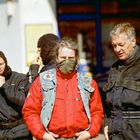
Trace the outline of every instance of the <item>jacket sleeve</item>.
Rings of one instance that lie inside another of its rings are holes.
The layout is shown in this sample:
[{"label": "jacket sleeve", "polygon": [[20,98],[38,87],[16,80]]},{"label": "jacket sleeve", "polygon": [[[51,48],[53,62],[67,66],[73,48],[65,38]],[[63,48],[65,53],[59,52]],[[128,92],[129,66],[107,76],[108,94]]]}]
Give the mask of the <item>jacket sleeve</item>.
[{"label": "jacket sleeve", "polygon": [[22,74],[18,73],[17,74],[16,72],[14,77],[10,79],[10,82],[6,82],[1,88],[3,96],[5,96],[6,99],[10,102],[16,105],[18,105],[18,107],[22,108],[23,105],[26,97],[25,95],[24,86],[24,82],[23,82],[26,76]]},{"label": "jacket sleeve", "polygon": [[27,96],[29,89],[34,80],[36,79],[39,74],[39,65],[37,64],[32,64],[31,66],[30,64],[29,70],[26,75],[26,77],[23,82],[24,82],[24,89],[26,96]]},{"label": "jacket sleeve", "polygon": [[40,139],[42,139],[43,136],[46,131],[45,130],[41,122],[40,117],[42,101],[42,95],[40,81],[39,77],[38,76],[31,86],[27,97],[24,104],[22,111],[23,117],[26,124],[28,128],[31,132],[35,138]]},{"label": "jacket sleeve", "polygon": [[37,64],[32,64],[29,68],[28,76],[29,74],[29,80],[31,83],[35,80],[39,73],[39,67],[41,67]]},{"label": "jacket sleeve", "polygon": [[93,138],[97,136],[99,134],[101,126],[102,126],[102,121],[104,116],[102,103],[99,90],[96,82],[94,81],[92,81],[92,88],[93,86],[95,90],[94,92],[91,96],[89,106],[90,106],[91,120],[91,125],[89,130],[87,131],[91,134],[92,138]]}]

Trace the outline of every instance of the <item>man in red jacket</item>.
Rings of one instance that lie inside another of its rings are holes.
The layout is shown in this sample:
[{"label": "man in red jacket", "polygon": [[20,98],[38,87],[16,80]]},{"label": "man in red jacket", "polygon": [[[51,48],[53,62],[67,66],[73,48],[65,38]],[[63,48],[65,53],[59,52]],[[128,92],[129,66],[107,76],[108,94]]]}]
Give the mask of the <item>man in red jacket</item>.
[{"label": "man in red jacket", "polygon": [[66,38],[57,43],[57,48],[56,55],[57,67],[55,68],[49,69],[42,73],[40,75],[33,83],[29,91],[29,93],[22,110],[23,116],[28,128],[36,139],[48,140],[63,139],[63,140],[67,139],[76,140],[74,139],[81,140],[88,140],[97,136],[99,133],[101,127],[103,116],[103,109],[99,91],[97,84],[92,78],[86,75],[77,72],[78,56],[78,47],[76,43],[70,38]]}]

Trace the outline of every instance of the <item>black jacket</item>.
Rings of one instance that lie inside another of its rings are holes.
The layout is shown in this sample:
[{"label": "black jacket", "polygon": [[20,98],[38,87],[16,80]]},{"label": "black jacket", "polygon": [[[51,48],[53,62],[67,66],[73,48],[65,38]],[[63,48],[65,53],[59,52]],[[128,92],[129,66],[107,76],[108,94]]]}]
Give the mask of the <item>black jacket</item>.
[{"label": "black jacket", "polygon": [[109,127],[109,132],[113,134],[123,133],[126,140],[132,139],[129,136],[136,137],[138,139],[140,139],[140,88],[140,49],[137,45],[135,53],[130,59],[125,62],[123,62],[119,60],[115,63],[113,65],[109,73],[108,83],[105,85],[103,90],[105,91],[107,99],[106,100],[107,108],[105,122]]},{"label": "black jacket", "polygon": [[8,67],[8,68],[4,76],[5,76],[6,81],[4,85],[1,87],[0,88],[0,140],[11,140],[20,138],[19,139],[21,140],[25,138],[28,138],[29,134],[28,130],[22,119],[22,117],[21,110],[25,100],[26,96],[26,92],[27,90],[25,86],[27,83],[26,75],[19,73],[11,71],[10,67]]}]

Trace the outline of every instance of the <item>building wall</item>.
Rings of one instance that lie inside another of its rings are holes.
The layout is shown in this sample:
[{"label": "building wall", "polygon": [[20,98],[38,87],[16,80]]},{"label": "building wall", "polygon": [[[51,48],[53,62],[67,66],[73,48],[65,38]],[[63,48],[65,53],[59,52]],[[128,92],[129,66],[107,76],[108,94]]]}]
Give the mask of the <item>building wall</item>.
[{"label": "building wall", "polygon": [[19,71],[21,70],[21,66],[22,54],[18,54],[21,53],[21,44],[20,39],[21,41],[19,34],[20,36],[20,30],[19,9],[19,3],[15,2],[14,7],[13,7],[16,12],[14,12],[14,15],[10,17],[7,12],[7,6],[6,2],[1,0],[0,3],[0,36],[0,50],[4,52],[8,60],[9,65],[13,67],[12,68],[17,70]]},{"label": "building wall", "polygon": [[[13,70],[26,73],[28,71],[27,60],[28,62],[30,58],[31,60],[33,56],[31,57],[28,55],[34,55],[35,50],[31,50],[33,51],[33,53],[29,53],[28,48],[32,49],[36,48],[36,44],[39,37],[43,34],[49,32],[51,32],[57,35],[58,34],[56,17],[55,0],[51,0],[51,3],[49,3],[49,0],[13,0],[13,12],[12,16],[8,16],[7,11],[7,4],[5,0],[0,0],[0,18],[1,16],[0,23],[0,50],[1,50],[6,54],[8,61],[9,64]],[[45,28],[40,28],[43,26],[47,27],[45,26],[49,25],[53,28],[48,30]],[[30,31],[27,32],[26,30],[28,26],[30,27]],[[34,30],[33,31],[32,33],[32,26]],[[38,31],[37,30],[37,29],[43,29]],[[50,6],[53,5],[52,7]]]}]

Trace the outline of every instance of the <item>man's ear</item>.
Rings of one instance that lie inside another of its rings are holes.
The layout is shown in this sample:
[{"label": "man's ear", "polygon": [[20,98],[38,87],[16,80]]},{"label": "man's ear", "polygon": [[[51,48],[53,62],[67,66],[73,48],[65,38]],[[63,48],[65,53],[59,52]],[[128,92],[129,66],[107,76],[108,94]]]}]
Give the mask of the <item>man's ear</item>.
[{"label": "man's ear", "polygon": [[58,64],[59,60],[58,62],[58,57],[56,55],[56,61]]},{"label": "man's ear", "polygon": [[136,43],[136,38],[133,38],[132,40],[132,44],[135,49]]}]

